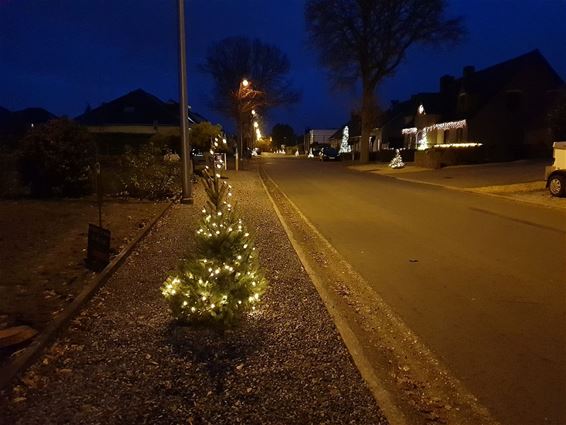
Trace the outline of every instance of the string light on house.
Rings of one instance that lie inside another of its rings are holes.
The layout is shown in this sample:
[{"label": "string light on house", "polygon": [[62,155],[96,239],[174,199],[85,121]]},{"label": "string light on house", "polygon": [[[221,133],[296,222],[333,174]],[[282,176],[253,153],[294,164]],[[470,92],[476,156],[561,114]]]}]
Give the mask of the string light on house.
[{"label": "string light on house", "polygon": [[411,127],[413,128],[405,128],[401,130],[402,135],[410,135],[418,133],[416,132],[418,131],[416,127]]},{"label": "string light on house", "polygon": [[464,148],[479,147],[483,145],[482,143],[463,142],[465,143],[457,143],[439,144],[432,146],[435,148]]},{"label": "string light on house", "polygon": [[464,128],[468,125],[467,124],[466,120],[461,120],[457,121],[446,122],[435,124],[428,126],[423,129],[425,132],[429,132],[433,131],[438,130],[442,131],[449,130]]}]

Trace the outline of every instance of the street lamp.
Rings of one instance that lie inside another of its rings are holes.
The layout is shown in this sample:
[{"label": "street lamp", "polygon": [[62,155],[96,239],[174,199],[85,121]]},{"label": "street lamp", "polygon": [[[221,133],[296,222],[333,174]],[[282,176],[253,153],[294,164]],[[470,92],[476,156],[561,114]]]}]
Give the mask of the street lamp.
[{"label": "street lamp", "polygon": [[244,123],[243,117],[245,106],[243,103],[244,99],[248,95],[250,91],[249,87],[251,83],[248,79],[243,79],[240,84],[237,95],[238,101],[239,125],[240,129],[239,140],[239,146],[236,152],[236,170],[239,170],[239,165],[240,157],[244,158],[243,157],[243,148],[244,144],[243,139],[244,127],[243,129]]},{"label": "street lamp", "polygon": [[185,25],[184,0],[178,0],[178,15],[179,57],[179,86],[180,94],[179,98],[180,108],[180,131],[182,147],[183,166],[182,187],[183,190],[181,203],[193,204],[192,191],[192,166],[190,156],[190,149],[188,125],[188,111],[187,88],[186,59],[185,34]]}]

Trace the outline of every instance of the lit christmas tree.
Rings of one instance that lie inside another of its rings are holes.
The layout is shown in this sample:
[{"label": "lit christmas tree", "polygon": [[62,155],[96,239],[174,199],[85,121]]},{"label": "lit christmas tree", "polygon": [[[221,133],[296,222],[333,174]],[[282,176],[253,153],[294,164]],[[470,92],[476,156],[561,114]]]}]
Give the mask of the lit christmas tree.
[{"label": "lit christmas tree", "polygon": [[349,144],[349,127],[345,126],[343,130],[342,140],[340,148],[340,152],[343,153],[350,153],[351,151],[351,147]]},{"label": "lit christmas tree", "polygon": [[396,149],[396,154],[394,158],[390,161],[389,166],[391,168],[395,169],[404,168],[405,164],[402,159],[399,149]]},{"label": "lit christmas tree", "polygon": [[[198,323],[228,325],[235,323],[245,313],[255,309],[268,283],[260,270],[257,256],[252,240],[243,223],[228,200],[232,195],[231,188],[216,171],[212,176],[207,168],[202,179],[208,199],[199,228],[196,233],[196,249],[193,258],[181,261],[178,272],[167,279],[161,288],[164,296],[168,302],[174,317],[181,322],[194,324]],[[222,164],[216,164],[217,172],[222,168]]]}]

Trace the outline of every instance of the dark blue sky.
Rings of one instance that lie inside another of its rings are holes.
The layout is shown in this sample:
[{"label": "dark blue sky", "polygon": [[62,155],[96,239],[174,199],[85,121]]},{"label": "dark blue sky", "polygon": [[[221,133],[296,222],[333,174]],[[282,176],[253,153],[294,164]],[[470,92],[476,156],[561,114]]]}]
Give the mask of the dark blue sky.
[{"label": "dark blue sky", "polygon": [[[164,99],[177,99],[176,0],[0,0],[0,106],[13,110],[31,106],[43,107],[56,114],[78,115],[89,104],[95,106],[140,87]],[[298,132],[306,128],[333,128],[343,123],[358,100],[355,92],[332,92],[323,69],[316,63],[316,54],[307,47],[302,0],[186,0],[188,57],[189,101],[193,109],[215,121],[231,126],[225,119],[206,107],[206,98],[211,85],[209,78],[197,69],[212,42],[228,36],[241,35],[256,37],[276,45],[288,55],[292,64],[291,78],[304,95],[300,104],[271,112],[269,127],[277,122],[290,123]],[[566,0],[449,0],[449,15],[463,15],[468,32],[465,42],[453,48],[423,48],[413,49],[394,77],[385,81],[379,91],[380,103],[386,107],[391,99],[404,99],[417,92],[437,90],[439,77],[447,73],[459,76],[463,66],[470,64],[480,69],[538,48],[562,77],[566,77]]]}]

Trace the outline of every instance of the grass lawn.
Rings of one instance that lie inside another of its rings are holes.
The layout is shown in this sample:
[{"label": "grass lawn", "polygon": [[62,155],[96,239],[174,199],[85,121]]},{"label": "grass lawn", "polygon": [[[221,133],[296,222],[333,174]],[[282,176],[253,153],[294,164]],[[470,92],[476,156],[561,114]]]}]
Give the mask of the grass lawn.
[{"label": "grass lawn", "polygon": [[[98,224],[98,208],[92,198],[77,200],[58,200],[40,201],[34,200],[0,201],[0,328],[18,325],[28,325],[41,331],[81,290],[86,279],[92,278],[94,274],[85,268],[84,261],[86,255],[88,223]],[[111,249],[115,255],[163,208],[164,204],[132,200],[124,201],[113,200],[104,203],[102,225],[112,231]],[[0,353],[0,363],[11,353],[6,351]]]}]

